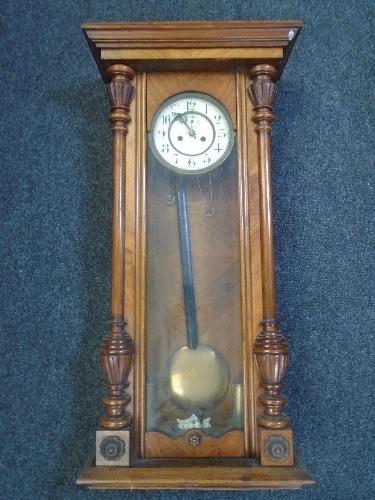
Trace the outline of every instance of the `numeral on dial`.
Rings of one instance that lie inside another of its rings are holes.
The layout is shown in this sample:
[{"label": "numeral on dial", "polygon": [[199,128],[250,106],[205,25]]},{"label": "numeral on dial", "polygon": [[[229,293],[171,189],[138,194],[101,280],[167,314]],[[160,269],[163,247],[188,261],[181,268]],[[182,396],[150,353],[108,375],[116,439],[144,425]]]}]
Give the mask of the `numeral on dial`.
[{"label": "numeral on dial", "polygon": [[186,103],[186,107],[187,111],[189,111],[194,110],[196,106],[196,102],[193,100],[188,100]]},{"label": "numeral on dial", "polygon": [[171,121],[171,116],[169,115],[165,115],[165,113],[162,117],[162,121],[163,125],[169,125]]}]

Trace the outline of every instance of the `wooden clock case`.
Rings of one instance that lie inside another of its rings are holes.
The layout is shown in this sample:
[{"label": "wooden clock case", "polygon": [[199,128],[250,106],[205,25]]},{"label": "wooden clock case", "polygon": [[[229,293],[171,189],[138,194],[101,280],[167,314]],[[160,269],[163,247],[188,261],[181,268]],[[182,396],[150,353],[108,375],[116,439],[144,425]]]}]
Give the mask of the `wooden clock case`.
[{"label": "wooden clock case", "polygon": [[[103,400],[107,413],[101,420],[97,440],[113,437],[123,444],[122,459],[100,461],[101,449],[97,442],[96,462],[91,460],[76,482],[95,488],[157,489],[174,488],[240,489],[245,488],[295,488],[314,483],[302,467],[296,463],[293,451],[293,438],[288,418],[283,412],[286,400],[281,391],[288,358],[287,343],[278,330],[276,318],[272,215],[270,134],[273,120],[272,105],[276,86],[302,25],[299,21],[233,21],[227,22],[103,23],[83,25],[83,30],[107,88],[111,106],[109,118],[113,134],[113,184],[111,317],[109,331],[101,343],[100,362],[107,386],[107,397]],[[174,438],[146,430],[145,383],[147,364],[146,300],[147,294],[147,137],[155,110],[171,95],[188,91],[210,94],[224,104],[232,119],[236,138],[236,173],[238,226],[232,230],[238,235],[240,332],[242,354],[239,368],[243,378],[243,427],[216,438],[199,431],[197,441],[191,440],[191,433]]]}]

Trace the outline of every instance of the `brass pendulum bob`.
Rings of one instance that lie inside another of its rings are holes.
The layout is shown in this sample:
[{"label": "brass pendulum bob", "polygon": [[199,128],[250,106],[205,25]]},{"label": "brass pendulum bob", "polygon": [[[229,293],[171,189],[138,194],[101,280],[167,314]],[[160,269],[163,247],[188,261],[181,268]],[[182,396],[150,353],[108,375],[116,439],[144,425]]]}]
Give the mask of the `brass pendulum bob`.
[{"label": "brass pendulum bob", "polygon": [[181,177],[177,183],[177,202],[179,237],[183,287],[184,307],[186,323],[187,345],[181,347],[171,355],[168,369],[169,387],[172,398],[179,406],[190,411],[202,411],[215,407],[226,395],[229,383],[229,369],[223,356],[212,347],[208,345],[199,343],[197,326],[194,285],[193,278],[186,195]]}]

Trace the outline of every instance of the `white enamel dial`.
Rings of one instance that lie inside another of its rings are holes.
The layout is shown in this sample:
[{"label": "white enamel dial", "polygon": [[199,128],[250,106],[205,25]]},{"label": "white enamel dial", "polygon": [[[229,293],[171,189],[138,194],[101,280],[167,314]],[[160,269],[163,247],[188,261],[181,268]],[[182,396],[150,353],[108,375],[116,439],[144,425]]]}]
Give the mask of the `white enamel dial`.
[{"label": "white enamel dial", "polygon": [[234,140],[234,133],[230,118],[228,113],[220,102],[210,96],[196,92],[178,94],[170,98],[162,104],[155,114],[151,128],[151,146],[154,153],[161,163],[178,173],[187,174],[197,174],[209,171],[215,168],[225,160],[231,151]]}]

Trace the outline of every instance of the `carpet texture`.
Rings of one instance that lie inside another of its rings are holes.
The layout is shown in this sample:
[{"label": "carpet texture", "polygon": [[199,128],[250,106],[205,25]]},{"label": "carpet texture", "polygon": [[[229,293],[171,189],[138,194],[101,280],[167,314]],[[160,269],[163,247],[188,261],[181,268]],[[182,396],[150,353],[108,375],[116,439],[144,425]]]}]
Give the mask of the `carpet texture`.
[{"label": "carpet texture", "polygon": [[[1,297],[0,314],[2,361],[0,367],[2,390],[0,434],[0,498],[8,499],[102,498],[249,499],[374,499],[374,285],[374,4],[369,1],[313,1],[165,0],[53,1],[19,0],[0,4],[1,43],[1,205],[0,228]],[[275,109],[277,119],[273,133],[274,189],[278,299],[281,327],[289,342],[291,355],[285,390],[289,398],[287,409],[294,427],[296,452],[316,480],[316,487],[293,492],[93,492],[76,487],[73,482],[92,447],[103,387],[97,364],[98,345],[106,329],[109,290],[110,198],[110,129],[106,120],[108,105],[105,90],[79,26],[82,22],[112,20],[182,20],[186,19],[302,19],[305,24],[279,86]]]}]

